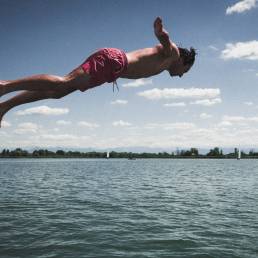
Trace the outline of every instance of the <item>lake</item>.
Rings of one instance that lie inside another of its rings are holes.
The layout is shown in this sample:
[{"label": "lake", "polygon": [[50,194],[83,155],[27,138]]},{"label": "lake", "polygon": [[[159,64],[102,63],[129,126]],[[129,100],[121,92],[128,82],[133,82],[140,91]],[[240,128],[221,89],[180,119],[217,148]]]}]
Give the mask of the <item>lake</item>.
[{"label": "lake", "polygon": [[258,258],[258,160],[238,160],[169,159],[142,159],[136,160],[112,159],[0,159],[0,258],[18,257],[57,258],[133,257],[137,258],[152,257],[177,257],[198,258],[220,257]]}]

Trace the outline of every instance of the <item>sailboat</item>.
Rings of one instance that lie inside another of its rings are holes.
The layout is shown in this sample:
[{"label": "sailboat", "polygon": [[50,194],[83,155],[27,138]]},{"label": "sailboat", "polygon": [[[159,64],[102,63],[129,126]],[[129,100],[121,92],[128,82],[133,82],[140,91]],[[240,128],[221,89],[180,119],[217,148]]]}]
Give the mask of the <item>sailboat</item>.
[{"label": "sailboat", "polygon": [[109,152],[107,150],[106,158],[109,159]]},{"label": "sailboat", "polygon": [[241,151],[242,150],[238,149],[238,155],[237,160],[240,160],[241,158]]}]

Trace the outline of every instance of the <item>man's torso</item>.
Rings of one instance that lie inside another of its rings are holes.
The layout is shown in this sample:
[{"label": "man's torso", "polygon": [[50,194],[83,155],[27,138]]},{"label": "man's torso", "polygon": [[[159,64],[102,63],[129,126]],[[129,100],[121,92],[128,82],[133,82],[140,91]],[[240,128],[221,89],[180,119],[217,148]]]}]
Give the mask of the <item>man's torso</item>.
[{"label": "man's torso", "polygon": [[171,58],[164,55],[163,53],[160,45],[157,46],[152,48],[148,48],[142,49],[127,53],[126,54],[128,61],[128,65],[127,69],[123,73],[121,77],[124,78],[132,79],[145,78],[158,74],[165,70],[169,68],[171,62]]}]

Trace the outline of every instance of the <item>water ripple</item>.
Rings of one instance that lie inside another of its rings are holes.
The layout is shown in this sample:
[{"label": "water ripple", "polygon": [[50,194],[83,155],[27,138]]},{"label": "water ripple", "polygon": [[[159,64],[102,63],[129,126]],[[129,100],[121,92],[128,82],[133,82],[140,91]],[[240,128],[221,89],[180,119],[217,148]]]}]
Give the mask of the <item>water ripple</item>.
[{"label": "water ripple", "polygon": [[63,257],[138,257],[194,257],[198,258],[221,257],[253,258],[258,256],[257,240],[258,236],[258,207],[256,203],[258,198],[258,160],[242,160],[237,162],[233,160],[138,160],[134,161],[122,160],[82,160],[78,159],[10,160],[1,159],[0,164],[0,257],[38,257],[42,258]]}]

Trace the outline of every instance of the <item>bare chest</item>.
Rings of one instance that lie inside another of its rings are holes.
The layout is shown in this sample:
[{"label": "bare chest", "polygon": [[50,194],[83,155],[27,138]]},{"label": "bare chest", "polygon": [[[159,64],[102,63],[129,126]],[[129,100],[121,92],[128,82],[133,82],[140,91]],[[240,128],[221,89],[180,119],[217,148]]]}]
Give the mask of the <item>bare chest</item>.
[{"label": "bare chest", "polygon": [[148,49],[139,50],[125,54],[127,55],[128,63],[128,68],[121,77],[125,78],[133,79],[144,78],[149,77],[160,73],[167,69],[169,64],[168,59],[161,55],[156,49],[157,48],[146,48]]}]

